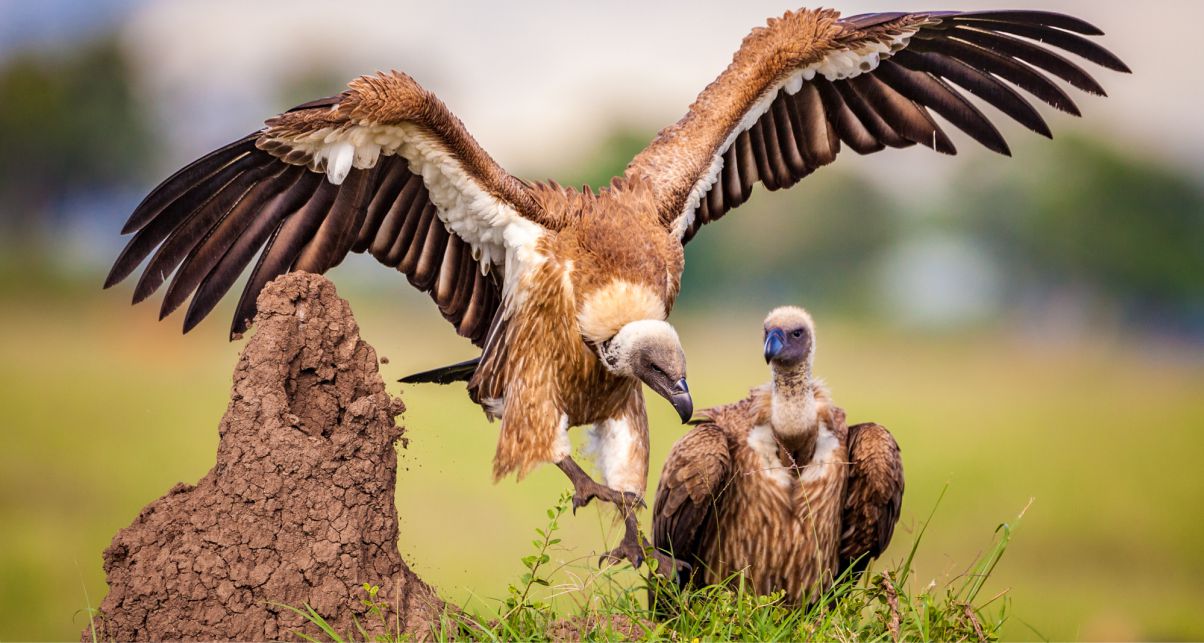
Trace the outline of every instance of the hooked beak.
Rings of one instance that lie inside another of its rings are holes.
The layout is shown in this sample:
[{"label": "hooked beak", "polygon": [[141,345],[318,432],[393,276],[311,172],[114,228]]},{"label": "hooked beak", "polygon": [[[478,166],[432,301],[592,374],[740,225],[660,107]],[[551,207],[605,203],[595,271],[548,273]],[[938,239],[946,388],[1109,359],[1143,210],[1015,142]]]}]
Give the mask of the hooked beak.
[{"label": "hooked beak", "polygon": [[785,345],[785,332],[778,328],[773,328],[767,333],[764,346],[764,356],[767,364],[781,352]]},{"label": "hooked beak", "polygon": [[683,378],[676,382],[673,393],[667,398],[677,412],[683,424],[688,423],[693,414],[693,405],[692,398],[689,392],[686,380]]},{"label": "hooked beak", "polygon": [[651,389],[668,401],[678,413],[683,424],[688,423],[693,414],[693,402],[685,378],[680,379],[671,384],[665,379],[658,378],[652,381],[645,380]]}]

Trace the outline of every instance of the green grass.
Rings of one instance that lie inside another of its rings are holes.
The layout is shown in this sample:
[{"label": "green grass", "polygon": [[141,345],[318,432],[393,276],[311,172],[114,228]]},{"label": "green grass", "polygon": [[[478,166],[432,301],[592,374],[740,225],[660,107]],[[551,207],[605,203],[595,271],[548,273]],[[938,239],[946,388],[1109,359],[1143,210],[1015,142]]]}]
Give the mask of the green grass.
[{"label": "green grass", "polygon": [[[902,446],[908,484],[895,544],[883,556],[882,569],[897,569],[945,483],[952,486],[914,561],[913,588],[944,587],[987,550],[982,533],[1034,498],[1021,537],[981,591],[987,597],[1007,589],[1014,613],[1052,639],[1204,639],[1204,550],[1198,543],[1204,528],[1204,477],[1197,455],[1204,447],[1204,363],[1198,347],[1170,345],[1121,334],[1048,339],[999,328],[928,335],[819,316],[817,366],[852,421],[877,420],[890,428]],[[179,315],[158,324],[151,306],[126,307],[128,289],[91,296],[0,295],[0,424],[0,640],[73,639],[88,625],[81,582],[95,604],[105,592],[100,556],[115,532],[178,481],[194,482],[212,466],[218,421],[228,398],[231,371],[240,345],[224,341],[225,308],[186,338],[179,335]],[[405,387],[408,449],[402,453],[397,493],[402,551],[410,565],[448,599],[474,613],[490,613],[516,576],[515,561],[530,553],[530,529],[568,484],[554,467],[541,467],[521,483],[492,484],[488,471],[498,430],[468,401],[461,387]],[[760,309],[706,317],[674,316],[690,359],[690,383],[699,407],[736,399],[767,377],[759,349]],[[392,361],[381,369],[386,379],[473,355],[470,345],[454,337],[430,306],[399,285],[385,293],[342,292],[351,298],[367,339]],[[589,507],[561,521],[557,559],[593,561],[622,535],[607,512]],[[684,433],[670,406],[652,398],[651,490],[671,444]],[[1005,639],[1032,639],[1030,627],[1011,618],[999,633]],[[626,588],[639,584],[631,570],[615,569],[612,578]]]},{"label": "green grass", "polygon": [[[560,520],[571,503],[567,493],[547,512],[548,524],[535,530],[532,553],[519,561],[525,570],[493,610],[472,612],[450,607],[428,636],[437,641],[653,640],[690,641],[742,640],[765,641],[895,641],[902,640],[977,641],[996,640],[1009,616],[1009,600],[1004,591],[988,597],[982,590],[999,563],[1024,512],[1011,523],[1000,524],[990,548],[960,576],[939,587],[934,583],[919,587],[912,565],[932,514],[913,540],[905,561],[888,570],[867,573],[856,579],[842,576],[806,609],[784,606],[782,593],[762,597],[748,591],[738,574],[721,584],[683,590],[650,572],[633,585],[615,577],[616,565],[593,569],[579,561],[553,560]],[[339,632],[309,606],[284,606],[305,618],[305,626],[293,634],[308,641],[399,641],[413,638],[390,625],[397,622],[391,606],[377,600],[378,587],[365,584],[363,601],[387,633],[371,635],[357,621],[357,632]],[[562,600],[571,594],[586,598],[579,602]],[[655,612],[648,607],[651,602],[662,607]]]}]

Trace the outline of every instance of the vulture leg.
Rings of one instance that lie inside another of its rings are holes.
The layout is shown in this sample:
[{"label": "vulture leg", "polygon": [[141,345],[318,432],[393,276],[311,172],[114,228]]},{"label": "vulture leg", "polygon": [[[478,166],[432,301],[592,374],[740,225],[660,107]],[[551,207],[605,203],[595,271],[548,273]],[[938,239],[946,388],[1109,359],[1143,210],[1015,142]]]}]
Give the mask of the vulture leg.
[{"label": "vulture leg", "polygon": [[[674,580],[678,578],[689,578],[694,566],[682,560],[680,560],[659,549],[653,548],[651,554],[657,562],[657,573],[670,580]],[[652,547],[649,543],[645,542],[645,547]]]},{"label": "vulture leg", "polygon": [[604,555],[599,562],[610,560],[614,564],[626,558],[634,567],[639,568],[645,559],[645,551],[651,545],[639,534],[636,510],[645,506],[643,499],[633,492],[622,492],[599,483],[592,479],[569,455],[555,464],[563,471],[573,484],[574,488],[573,502],[574,514],[578,508],[586,505],[595,498],[615,505],[624,523],[625,531],[624,536],[618,547]]},{"label": "vulture leg", "polygon": [[625,530],[624,537],[616,548],[601,557],[599,564],[606,562],[617,564],[626,558],[636,569],[641,566],[645,558],[645,552],[651,549],[651,544],[638,532],[638,522],[633,508],[621,508]]},{"label": "vulture leg", "polygon": [[595,498],[615,505],[623,514],[634,513],[635,508],[641,508],[645,506],[643,499],[637,494],[630,492],[622,492],[603,485],[594,480],[575,462],[571,456],[567,456],[556,463],[574,485],[573,508],[574,514],[578,508],[588,505]]},{"label": "vulture leg", "polygon": [[600,558],[599,563],[608,562],[615,564],[625,559],[631,562],[634,567],[638,568],[642,563],[646,555],[650,554],[657,562],[656,572],[670,579],[676,578],[678,574],[687,575],[692,569],[691,565],[653,547],[651,543],[638,531],[638,522],[634,511],[626,511],[624,517],[625,534],[618,547]]}]

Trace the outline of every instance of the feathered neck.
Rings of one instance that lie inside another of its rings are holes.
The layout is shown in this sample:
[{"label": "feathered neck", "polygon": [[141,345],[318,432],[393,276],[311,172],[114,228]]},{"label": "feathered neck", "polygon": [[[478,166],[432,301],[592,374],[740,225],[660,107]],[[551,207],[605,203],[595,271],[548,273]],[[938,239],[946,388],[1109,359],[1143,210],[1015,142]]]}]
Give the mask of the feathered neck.
[{"label": "feathered neck", "polygon": [[792,367],[773,366],[771,406],[771,425],[774,433],[785,449],[805,457],[798,463],[803,465],[813,451],[818,435],[818,412],[819,406],[816,394],[817,386],[810,373],[810,364],[805,363]]}]

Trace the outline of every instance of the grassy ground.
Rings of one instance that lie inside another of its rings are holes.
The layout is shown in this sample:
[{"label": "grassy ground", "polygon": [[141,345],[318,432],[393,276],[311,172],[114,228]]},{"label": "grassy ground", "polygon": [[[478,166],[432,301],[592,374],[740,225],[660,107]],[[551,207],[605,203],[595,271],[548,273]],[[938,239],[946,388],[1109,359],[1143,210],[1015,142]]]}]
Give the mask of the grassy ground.
[{"label": "grassy ground", "polygon": [[[890,427],[902,445],[908,483],[900,528],[883,564],[896,565],[905,557],[918,526],[947,482],[950,488],[913,564],[917,587],[954,580],[990,546],[989,531],[1036,498],[1004,562],[982,592],[988,596],[1009,588],[1014,603],[1002,637],[1071,639],[1204,638],[1198,607],[1204,603],[1204,552],[1197,543],[1204,526],[1204,473],[1196,464],[1204,439],[1204,362],[1197,349],[1143,343],[1127,337],[1040,341],[1002,330],[933,335],[884,330],[820,317],[817,365],[852,421],[876,420]],[[0,398],[5,446],[0,451],[0,639],[73,639],[84,625],[85,590],[94,605],[104,592],[100,553],[116,530],[128,524],[142,506],[179,481],[195,481],[209,468],[238,346],[224,343],[224,320],[209,321],[188,338],[179,337],[177,318],[158,324],[150,307],[126,308],[122,296],[0,297]],[[402,550],[414,568],[451,600],[487,614],[507,598],[517,560],[530,552],[530,532],[567,485],[555,468],[543,467],[521,484],[489,482],[489,467],[496,431],[467,401],[461,388],[414,387],[404,391],[410,448],[403,453],[398,490]],[[675,318],[690,358],[691,387],[699,406],[733,400],[766,377],[758,346],[761,310],[746,310],[724,318]],[[472,354],[469,346],[454,339],[427,306],[416,312],[391,303],[393,292],[372,297],[350,294],[368,340],[392,361],[382,369],[387,379]],[[584,560],[613,545],[620,534],[607,516],[591,507],[561,520],[559,560]],[[667,404],[652,401],[653,481],[669,447],[683,432]]]},{"label": "grassy ground", "polygon": [[[765,597],[747,591],[741,575],[734,576],[717,585],[683,589],[646,569],[640,583],[624,577],[627,564],[601,566],[554,557],[560,550],[559,526],[570,505],[571,493],[566,491],[547,513],[547,524],[535,530],[532,553],[520,559],[522,574],[507,587],[508,597],[492,610],[449,608],[432,628],[430,639],[441,641],[557,641],[568,640],[615,641],[638,640],[705,641],[741,640],[762,641],[896,641],[903,640],[980,641],[997,640],[1008,618],[1011,601],[1004,590],[990,597],[983,591],[1006,550],[1023,513],[997,528],[992,546],[961,575],[940,586],[917,580],[911,566],[932,516],[928,516],[902,562],[878,571],[873,567],[858,577],[841,576],[804,609],[786,606],[781,592]],[[377,596],[380,587],[366,583],[357,597],[369,610],[351,632],[339,631],[308,605],[285,607],[304,617],[306,623],[292,633],[307,641],[390,643],[414,638],[402,631],[395,607]],[[370,635],[379,627],[385,633]]]}]

